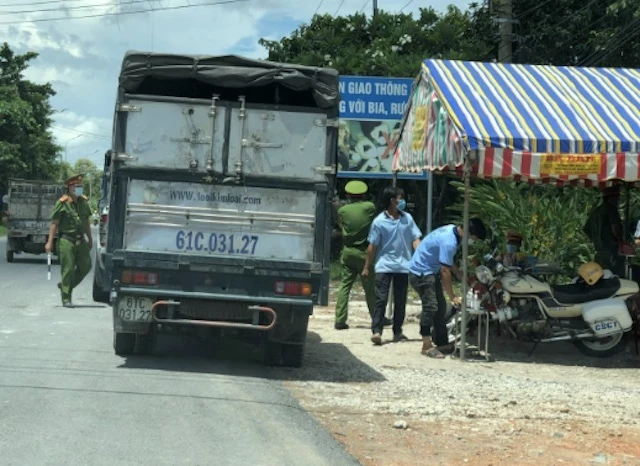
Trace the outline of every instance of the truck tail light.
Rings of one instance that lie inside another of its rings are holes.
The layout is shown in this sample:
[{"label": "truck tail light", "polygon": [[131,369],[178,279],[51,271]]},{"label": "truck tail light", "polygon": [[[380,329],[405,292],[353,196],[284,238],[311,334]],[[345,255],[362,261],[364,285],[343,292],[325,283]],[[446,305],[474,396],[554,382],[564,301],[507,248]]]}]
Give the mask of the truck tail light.
[{"label": "truck tail light", "polygon": [[125,270],[121,272],[121,284],[127,284],[155,286],[159,284],[159,277],[157,273],[152,272],[138,271]]},{"label": "truck tail light", "polygon": [[312,287],[310,283],[301,282],[281,281],[276,281],[274,285],[274,293],[282,295],[306,296],[310,296],[312,292]]}]

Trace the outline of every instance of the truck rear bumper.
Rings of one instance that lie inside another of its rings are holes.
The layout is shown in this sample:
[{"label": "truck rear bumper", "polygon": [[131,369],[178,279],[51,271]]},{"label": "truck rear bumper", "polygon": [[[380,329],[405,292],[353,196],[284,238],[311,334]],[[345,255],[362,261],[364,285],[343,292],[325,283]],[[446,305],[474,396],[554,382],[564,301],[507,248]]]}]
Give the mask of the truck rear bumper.
[{"label": "truck rear bumper", "polygon": [[[220,293],[203,293],[135,287],[125,287],[113,290],[110,297],[113,305],[114,330],[118,332],[147,333],[152,325],[161,324],[168,327],[191,327],[227,329],[256,332],[270,335],[268,340],[288,342],[295,344],[304,342],[309,317],[313,311],[313,299],[245,296]],[[117,309],[123,297],[147,298],[151,300],[151,314],[143,321],[126,321],[121,316],[122,310]],[[193,313],[193,301],[198,301],[200,310],[205,309],[205,314]],[[222,305],[216,307],[216,302]]]},{"label": "truck rear bumper", "polygon": [[218,293],[210,293],[190,292],[170,290],[162,290],[138,287],[120,288],[111,294],[112,303],[118,294],[123,294],[135,296],[141,296],[162,298],[169,299],[183,299],[185,298],[192,299],[218,301],[232,301],[249,303],[253,304],[260,303],[267,305],[285,305],[306,307],[313,308],[313,299],[301,298],[260,297]]},{"label": "truck rear bumper", "polygon": [[[207,327],[229,328],[250,330],[269,331],[275,327],[277,320],[276,312],[271,308],[263,306],[248,306],[248,310],[253,313],[253,320],[252,324],[231,322],[204,320],[182,319],[159,318],[156,311],[159,306],[180,307],[180,302],[168,300],[161,300],[155,302],[152,307],[151,314],[153,321],[157,323],[187,325]],[[266,314],[269,318],[268,324],[260,324],[260,313]]]},{"label": "truck rear bumper", "polygon": [[[24,252],[34,254],[40,254],[45,252],[45,246],[48,239],[48,232],[40,232],[36,233],[26,232],[16,232],[9,230],[7,237],[7,249],[16,253]],[[57,236],[53,241],[57,243]],[[58,250],[54,247],[54,253]]]}]

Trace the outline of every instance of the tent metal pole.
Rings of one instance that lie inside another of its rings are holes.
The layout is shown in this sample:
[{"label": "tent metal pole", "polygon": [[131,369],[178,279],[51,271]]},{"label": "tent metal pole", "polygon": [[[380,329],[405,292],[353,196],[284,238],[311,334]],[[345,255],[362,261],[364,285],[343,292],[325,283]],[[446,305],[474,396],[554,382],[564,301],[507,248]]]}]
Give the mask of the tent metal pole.
[{"label": "tent metal pole", "polygon": [[624,184],[625,198],[624,218],[623,227],[623,236],[625,242],[629,236],[630,206],[630,186],[629,182]]},{"label": "tent metal pole", "polygon": [[432,223],[433,215],[433,192],[434,188],[433,183],[433,172],[428,172],[427,175],[428,176],[427,183],[427,209],[426,232],[427,234],[431,232],[433,227]]},{"label": "tent metal pole", "polygon": [[469,208],[470,188],[471,166],[470,154],[467,154],[465,159],[464,174],[464,197],[463,220],[463,230],[462,259],[463,272],[462,295],[461,317],[462,321],[460,327],[461,331],[460,342],[460,359],[464,361],[466,353],[467,308],[468,303],[466,298],[467,294],[468,274],[468,261],[469,247],[468,243],[469,237]]}]

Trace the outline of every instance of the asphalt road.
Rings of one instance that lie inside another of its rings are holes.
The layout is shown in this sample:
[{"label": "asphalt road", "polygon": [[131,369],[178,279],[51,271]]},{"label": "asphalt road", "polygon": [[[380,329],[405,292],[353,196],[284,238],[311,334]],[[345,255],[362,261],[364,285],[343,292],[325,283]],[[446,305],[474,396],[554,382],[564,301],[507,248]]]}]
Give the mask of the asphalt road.
[{"label": "asphalt road", "polygon": [[13,264],[7,263],[4,255],[6,239],[0,238],[0,423],[0,465],[110,465],[358,465],[298,404],[270,369],[248,355],[230,356],[235,345],[219,346],[210,354],[188,338],[170,337],[159,340],[156,355],[128,359],[116,356],[112,348],[112,325],[110,309],[91,300],[92,271],[74,294],[75,309],[62,308],[57,285],[60,267],[52,265],[52,281],[47,281],[46,256],[17,255]]}]

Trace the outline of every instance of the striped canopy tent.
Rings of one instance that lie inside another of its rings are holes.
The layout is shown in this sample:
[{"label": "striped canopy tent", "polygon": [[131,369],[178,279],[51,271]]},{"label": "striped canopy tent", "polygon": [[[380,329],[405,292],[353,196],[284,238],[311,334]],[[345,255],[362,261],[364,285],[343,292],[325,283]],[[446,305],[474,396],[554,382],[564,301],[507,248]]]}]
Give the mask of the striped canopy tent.
[{"label": "striped canopy tent", "polygon": [[461,171],[466,159],[470,160],[472,175],[485,178],[502,178],[533,182],[584,185],[609,185],[615,180],[634,182],[640,180],[640,70],[629,69],[581,68],[436,60],[425,60],[404,116],[394,155],[393,171],[420,172],[424,169],[435,172]]},{"label": "striped canopy tent", "polygon": [[[433,60],[425,60],[417,79],[403,119],[394,154],[393,171],[421,172],[425,169],[432,172],[460,172],[465,182],[463,257],[468,257],[469,193],[471,176],[563,185],[601,186],[621,182],[633,183],[640,180],[640,71],[629,69],[605,69]],[[468,270],[467,261],[463,261],[462,305],[460,341],[455,341],[461,359],[465,360],[467,311],[466,299]]]}]

